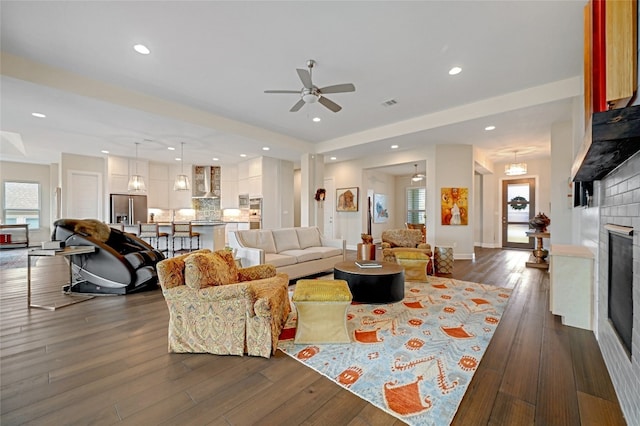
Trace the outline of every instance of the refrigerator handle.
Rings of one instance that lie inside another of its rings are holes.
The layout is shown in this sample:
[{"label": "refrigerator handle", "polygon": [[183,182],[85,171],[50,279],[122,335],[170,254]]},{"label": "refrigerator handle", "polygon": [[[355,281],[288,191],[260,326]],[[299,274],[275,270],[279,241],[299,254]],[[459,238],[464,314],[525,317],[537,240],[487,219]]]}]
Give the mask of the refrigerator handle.
[{"label": "refrigerator handle", "polygon": [[129,225],[133,225],[135,223],[133,223],[135,215],[133,199],[130,197],[128,198],[129,210]]}]

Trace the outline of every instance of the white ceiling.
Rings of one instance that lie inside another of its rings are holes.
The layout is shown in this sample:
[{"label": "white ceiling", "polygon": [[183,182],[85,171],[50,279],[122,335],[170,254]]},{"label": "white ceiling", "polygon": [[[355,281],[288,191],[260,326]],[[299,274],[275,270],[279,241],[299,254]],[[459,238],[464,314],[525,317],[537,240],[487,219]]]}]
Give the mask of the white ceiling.
[{"label": "white ceiling", "polygon": [[[313,152],[343,160],[388,152],[393,143],[405,150],[428,144],[474,144],[495,161],[510,160],[517,149],[519,159],[549,156],[551,123],[571,119],[573,97],[581,95],[582,56],[582,10],[586,1],[290,1],[286,2],[160,1],[4,1],[0,2],[2,63],[0,129],[24,144],[21,153],[3,132],[1,157],[8,161],[57,162],[59,151],[98,156],[104,148],[114,155],[134,156],[134,142],[140,142],[139,158],[171,163],[177,154],[165,148],[185,142],[185,162],[207,164],[216,156],[223,165],[262,155],[299,161],[302,154]],[[318,104],[308,104],[295,114],[288,111],[299,98],[297,94],[264,94],[267,89],[302,89],[295,68],[306,68],[307,59],[317,60],[312,79],[318,87],[353,82],[356,92],[326,95],[344,108],[336,114]],[[151,55],[142,56],[131,48],[138,42],[150,47]],[[454,77],[447,74],[453,65],[464,70]],[[48,115],[43,120],[30,116],[35,111]],[[385,108],[382,103],[393,98],[397,105]],[[497,127],[489,133],[483,129],[489,124]],[[318,115],[320,123],[310,121]]]}]

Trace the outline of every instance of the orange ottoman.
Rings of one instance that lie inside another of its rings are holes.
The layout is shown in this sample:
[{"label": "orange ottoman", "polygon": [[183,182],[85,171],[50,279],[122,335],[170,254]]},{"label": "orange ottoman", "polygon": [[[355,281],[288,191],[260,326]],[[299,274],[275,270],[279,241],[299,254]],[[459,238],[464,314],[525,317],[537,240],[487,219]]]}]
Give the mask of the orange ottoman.
[{"label": "orange ottoman", "polygon": [[350,339],[346,323],[346,312],[353,298],[346,280],[302,280],[297,281],[292,298],[297,311],[297,326],[294,343],[298,344],[323,343],[349,343]]}]

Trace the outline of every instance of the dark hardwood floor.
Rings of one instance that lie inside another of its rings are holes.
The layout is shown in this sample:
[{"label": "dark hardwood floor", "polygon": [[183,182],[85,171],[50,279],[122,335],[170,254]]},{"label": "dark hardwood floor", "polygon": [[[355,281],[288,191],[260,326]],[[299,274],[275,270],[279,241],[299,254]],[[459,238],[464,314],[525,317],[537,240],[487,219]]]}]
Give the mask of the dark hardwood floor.
[{"label": "dark hardwood floor", "polygon": [[[270,359],[199,354],[167,354],[168,311],[160,290],[125,296],[104,296],[53,311],[27,309],[26,268],[2,269],[0,289],[0,424],[85,425],[129,424],[134,425],[293,425],[297,424],[342,425],[399,425],[403,423],[280,352]],[[453,278],[513,288],[513,295],[485,355],[478,368],[454,419],[455,425],[625,425],[619,405],[595,338],[591,332],[562,325],[548,310],[549,275],[544,270],[525,268],[529,252],[495,249],[476,249],[476,261],[455,260]],[[34,302],[58,298],[69,269],[59,258],[41,258],[33,269]]]}]

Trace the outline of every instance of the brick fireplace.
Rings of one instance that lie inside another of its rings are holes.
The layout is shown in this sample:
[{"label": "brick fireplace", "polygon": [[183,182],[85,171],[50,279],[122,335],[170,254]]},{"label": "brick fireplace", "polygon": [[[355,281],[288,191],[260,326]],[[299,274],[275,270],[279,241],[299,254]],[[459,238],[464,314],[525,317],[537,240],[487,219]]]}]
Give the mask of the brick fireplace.
[{"label": "brick fireplace", "polygon": [[[596,311],[597,324],[596,335],[628,424],[640,424],[640,348],[640,152],[636,154],[596,184],[598,197],[599,217],[597,290]],[[632,243],[632,285],[631,292],[633,299],[632,330],[631,335],[631,353],[627,350],[609,317],[609,232],[605,224],[612,224],[633,228]]]}]

